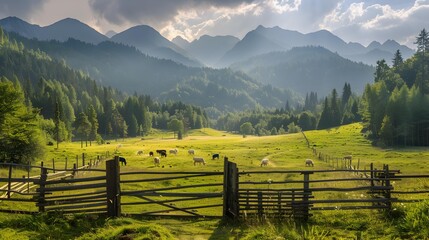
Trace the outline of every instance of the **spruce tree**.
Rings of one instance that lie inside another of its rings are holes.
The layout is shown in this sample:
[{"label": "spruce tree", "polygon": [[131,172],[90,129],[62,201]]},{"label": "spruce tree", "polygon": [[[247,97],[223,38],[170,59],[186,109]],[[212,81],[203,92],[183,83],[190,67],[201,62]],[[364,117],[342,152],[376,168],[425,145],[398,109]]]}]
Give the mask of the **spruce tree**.
[{"label": "spruce tree", "polygon": [[424,28],[420,33],[416,39],[415,45],[416,43],[417,47],[417,52],[419,53],[423,53],[423,54],[428,52],[429,50],[429,36],[428,32]]}]

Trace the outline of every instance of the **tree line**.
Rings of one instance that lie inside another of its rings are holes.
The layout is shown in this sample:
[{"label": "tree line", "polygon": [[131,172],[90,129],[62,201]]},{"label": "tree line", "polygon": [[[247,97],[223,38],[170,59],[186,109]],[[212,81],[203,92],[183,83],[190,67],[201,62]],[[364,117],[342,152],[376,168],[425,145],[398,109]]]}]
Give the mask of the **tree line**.
[{"label": "tree line", "polygon": [[371,85],[367,85],[363,94],[361,111],[364,125],[369,137],[379,144],[389,146],[429,146],[429,39],[429,35],[424,28],[416,38],[417,52],[410,58],[404,61],[399,50],[395,54],[392,60],[392,66],[388,65],[384,59],[377,62],[375,77],[375,83]]},{"label": "tree line", "polygon": [[80,71],[73,70],[62,61],[54,59],[40,50],[27,49],[22,43],[12,40],[0,29],[0,73],[1,77],[0,138],[0,160],[18,162],[32,160],[43,155],[43,146],[47,144],[56,144],[78,138],[83,143],[91,145],[93,141],[101,143],[106,139],[141,136],[147,135],[153,127],[160,129],[171,130],[180,135],[191,129],[207,127],[209,123],[207,115],[201,108],[179,102],[172,101],[164,103],[160,103],[145,95],[128,95],[110,87],[104,87]]},{"label": "tree line", "polygon": [[244,134],[271,135],[302,130],[325,129],[355,122],[362,122],[364,127],[363,131],[368,138],[373,140],[375,144],[383,146],[429,146],[429,34],[424,28],[416,38],[417,52],[410,58],[404,61],[399,50],[394,54],[391,66],[384,59],[377,61],[373,84],[367,84],[361,97],[353,93],[350,84],[345,83],[341,97],[334,88],[330,95],[321,100],[318,99],[317,94],[312,92],[306,96],[304,105],[291,108],[287,102],[285,108],[272,110],[257,109],[252,111],[225,114],[219,118],[216,124],[217,128]]}]

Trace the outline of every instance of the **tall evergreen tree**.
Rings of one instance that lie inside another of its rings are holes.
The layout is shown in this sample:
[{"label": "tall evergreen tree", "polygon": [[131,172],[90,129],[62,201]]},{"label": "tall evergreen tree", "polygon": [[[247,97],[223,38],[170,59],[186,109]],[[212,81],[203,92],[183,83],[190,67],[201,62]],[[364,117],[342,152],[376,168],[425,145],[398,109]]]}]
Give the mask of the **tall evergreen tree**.
[{"label": "tall evergreen tree", "polygon": [[336,89],[333,89],[331,98],[331,102],[330,106],[331,110],[331,114],[330,119],[331,117],[330,123],[331,121],[331,126],[329,127],[338,126],[341,124],[341,114],[340,109],[338,105],[338,95]]},{"label": "tall evergreen tree", "polygon": [[392,60],[393,67],[396,68],[400,67],[403,63],[403,59],[400,51],[399,49],[395,52],[394,57]]},{"label": "tall evergreen tree", "polygon": [[92,145],[92,141],[93,141],[97,140],[99,124],[98,122],[97,115],[96,111],[93,105],[90,105],[88,108],[87,112],[88,114],[88,119],[91,124],[91,128],[89,136],[90,143],[90,147]]},{"label": "tall evergreen tree", "polygon": [[428,32],[424,28],[420,33],[416,39],[415,45],[416,43],[417,47],[417,52],[422,53],[427,53],[429,50],[429,36]]},{"label": "tall evergreen tree", "polygon": [[91,130],[91,124],[89,121],[87,116],[84,112],[80,112],[77,118],[76,117],[75,126],[76,130],[81,139],[81,148],[83,148],[83,138],[87,142],[89,134],[90,134]]},{"label": "tall evergreen tree", "polygon": [[0,81],[0,161],[5,162],[23,163],[26,164],[36,158],[41,157],[44,153],[44,147],[45,139],[43,139],[40,128],[37,113],[30,107],[24,105],[24,94],[19,84],[14,84],[5,78],[3,76]]},{"label": "tall evergreen tree", "polygon": [[326,96],[325,99],[322,113],[318,123],[317,129],[324,129],[328,128],[332,126],[331,119],[331,109],[329,105],[328,99]]}]

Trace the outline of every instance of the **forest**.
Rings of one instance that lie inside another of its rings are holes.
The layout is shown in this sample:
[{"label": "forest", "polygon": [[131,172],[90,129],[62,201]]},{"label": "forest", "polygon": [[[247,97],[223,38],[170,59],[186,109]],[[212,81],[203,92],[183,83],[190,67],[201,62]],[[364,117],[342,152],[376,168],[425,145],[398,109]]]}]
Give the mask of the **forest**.
[{"label": "forest", "polygon": [[64,62],[52,58],[40,50],[27,49],[22,43],[10,39],[0,28],[0,71],[1,75],[0,128],[0,157],[2,161],[25,162],[42,156],[45,144],[58,144],[64,141],[79,140],[92,145],[92,141],[103,143],[105,139],[114,139],[127,137],[144,136],[153,128],[171,130],[178,133],[179,138],[189,129],[207,127],[209,123],[207,115],[201,108],[179,102],[170,101],[162,103],[155,101],[148,95],[129,95],[110,87],[101,86],[94,80],[82,72],[71,69]]},{"label": "forest", "polygon": [[[282,108],[266,108],[260,104],[271,99],[260,97],[257,102],[250,97],[252,89],[260,89],[259,85],[244,74],[227,69],[221,70],[206,69],[184,81],[173,90],[164,93],[174,100],[163,101],[155,100],[150,95],[129,94],[108,86],[103,86],[81,70],[75,70],[69,67],[64,59],[58,60],[38,48],[29,48],[15,38],[10,38],[0,29],[0,63],[1,86],[0,127],[1,159],[16,162],[33,160],[43,154],[44,145],[74,140],[80,140],[82,144],[103,143],[107,139],[142,136],[149,134],[152,128],[173,131],[180,139],[190,129],[197,129],[210,126],[218,129],[247,135],[251,134],[260,136],[282,134],[317,129],[325,129],[355,122],[363,122],[365,135],[381,146],[429,146],[429,52],[429,36],[424,28],[416,38],[417,53],[404,61],[399,50],[394,54],[391,66],[384,59],[377,62],[373,84],[367,84],[362,97],[353,92],[349,83],[345,83],[340,95],[335,88],[326,98],[319,99],[316,92],[308,92],[302,105],[285,97]],[[58,42],[33,42],[26,40],[30,44],[52,49],[56,46],[63,50],[68,49]],[[257,91],[270,92],[280,100],[285,95],[283,91],[268,85]],[[200,90],[205,89],[220,96],[228,95],[235,96],[235,100],[221,97],[215,101],[206,98],[208,93]],[[201,105],[195,106],[178,101],[179,99],[195,98]],[[220,117],[210,119],[206,111],[211,109]],[[236,111],[238,107],[243,105],[252,110]],[[247,85],[243,92],[233,90]],[[72,45],[74,40],[69,40],[67,44]],[[216,104],[224,105],[220,109]],[[79,46],[84,43],[76,42]],[[199,85],[205,85],[202,89]]]}]

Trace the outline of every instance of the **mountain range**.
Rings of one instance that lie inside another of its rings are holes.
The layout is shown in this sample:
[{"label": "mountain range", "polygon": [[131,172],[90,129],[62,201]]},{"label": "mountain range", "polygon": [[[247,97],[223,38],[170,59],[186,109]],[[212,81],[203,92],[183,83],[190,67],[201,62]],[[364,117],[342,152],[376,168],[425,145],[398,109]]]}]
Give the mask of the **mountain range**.
[{"label": "mountain range", "polygon": [[366,47],[361,44],[353,42],[347,43],[329,31],[325,30],[304,34],[296,31],[286,30],[279,27],[268,28],[263,26],[259,26],[245,35],[241,40],[232,36],[212,36],[204,35],[194,41],[190,42],[180,37],[176,37],[171,42],[150,26],[142,25],[136,26],[119,33],[110,31],[104,35],[78,20],[67,18],[45,27],[28,23],[16,17],[8,17],[0,20],[0,24],[7,32],[15,32],[27,38],[36,38],[40,40],[51,40],[66,41],[69,37],[85,42],[95,44],[108,40],[135,47],[145,54],[163,59],[169,59],[188,66],[199,67],[203,66],[216,67],[228,67],[234,63],[244,61],[252,57],[271,52],[288,51],[294,47],[313,46],[321,46],[348,59],[370,65],[375,65],[376,61],[384,58],[389,62],[396,50],[400,50],[404,59],[410,57],[415,51],[392,40],[381,43],[374,41]]},{"label": "mountain range", "polygon": [[[161,100],[173,99],[205,107],[215,116],[223,112],[251,109],[257,106],[268,107],[283,107],[287,100],[291,105],[299,103],[306,92],[315,91],[322,97],[328,95],[333,88],[342,89],[345,82],[350,83],[353,91],[361,92],[365,84],[373,80],[374,67],[362,63],[371,60],[373,65],[382,56],[389,61],[398,48],[405,59],[412,54],[412,50],[392,40],[381,43],[374,42],[365,47],[358,43],[348,43],[326,30],[306,34],[282,29],[278,27],[268,28],[261,26],[250,32],[241,40],[232,36],[203,36],[191,42],[179,37],[170,41],[150,26],[142,25],[136,26],[119,33],[110,32],[108,38],[80,21],[68,18],[45,27],[30,24],[14,16],[0,20],[0,24],[16,42],[23,42],[26,48],[43,51],[74,69],[80,70],[105,86],[110,86],[129,93],[148,94]],[[352,56],[359,62],[351,61]]]}]

